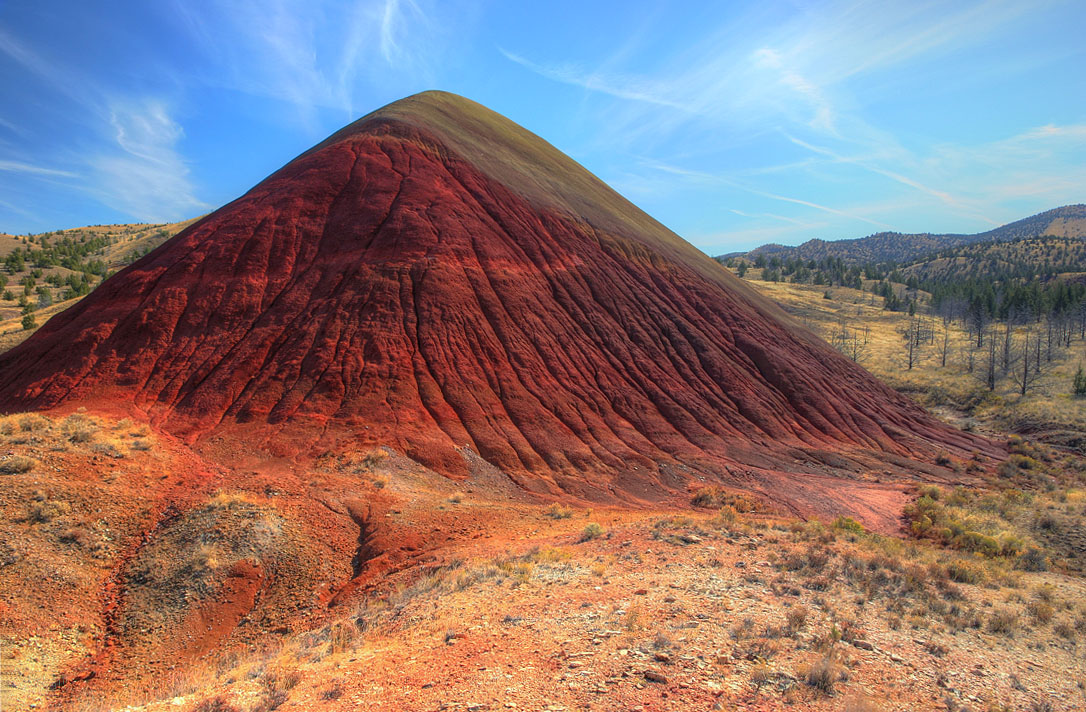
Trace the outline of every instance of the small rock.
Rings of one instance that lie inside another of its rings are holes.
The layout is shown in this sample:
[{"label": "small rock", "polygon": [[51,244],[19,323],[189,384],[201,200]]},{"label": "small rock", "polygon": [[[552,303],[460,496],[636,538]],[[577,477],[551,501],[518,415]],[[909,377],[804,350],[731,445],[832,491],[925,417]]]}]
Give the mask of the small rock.
[{"label": "small rock", "polygon": [[647,595],[648,592],[647,589],[642,588],[634,591],[634,595]]},{"label": "small rock", "polygon": [[671,658],[667,653],[663,652],[658,652],[654,655],[654,659],[659,662],[663,662],[665,663],[670,662]]},{"label": "small rock", "polygon": [[668,678],[663,674],[657,671],[651,670],[646,670],[644,674],[645,679],[652,682],[663,684],[667,684]]},{"label": "small rock", "polygon": [[874,650],[874,646],[870,642],[863,640],[858,639],[853,641],[852,640],[852,645],[857,648],[870,651]]}]

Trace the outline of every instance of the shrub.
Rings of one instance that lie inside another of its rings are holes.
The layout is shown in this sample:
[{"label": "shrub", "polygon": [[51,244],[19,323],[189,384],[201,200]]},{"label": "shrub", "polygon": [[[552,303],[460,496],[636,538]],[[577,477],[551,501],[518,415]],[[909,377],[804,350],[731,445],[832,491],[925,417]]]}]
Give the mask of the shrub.
[{"label": "shrub", "polygon": [[691,504],[695,506],[708,508],[716,505],[720,498],[721,490],[716,487],[703,487],[695,493],[691,500]]},{"label": "shrub", "polygon": [[994,557],[999,555],[1002,549],[997,539],[993,537],[974,531],[964,531],[955,538],[954,542],[956,546],[967,551],[980,553],[988,557]]},{"label": "shrub", "polygon": [[38,462],[32,458],[15,455],[0,463],[0,474],[4,474],[9,475],[25,473],[30,471],[37,467]]},{"label": "shrub", "polygon": [[759,509],[758,503],[742,495],[729,492],[719,487],[713,486],[707,486],[698,490],[691,499],[691,504],[698,507],[709,508],[719,508],[725,506],[731,506],[738,512],[743,513],[755,511]]},{"label": "shrub", "polygon": [[1042,600],[1032,602],[1029,606],[1029,611],[1032,617],[1037,623],[1044,624],[1050,623],[1054,616],[1055,611],[1052,605]]},{"label": "shrub", "polygon": [[1040,468],[1040,463],[1032,457],[1021,454],[1012,454],[1007,461],[1019,470],[1031,470]]},{"label": "shrub", "polygon": [[364,468],[372,470],[385,462],[388,458],[388,452],[384,450],[378,449],[371,452],[364,456],[361,463]]},{"label": "shrub", "polygon": [[65,431],[70,442],[77,443],[88,443],[93,440],[97,432],[97,428],[93,425],[80,419],[76,420],[74,415],[65,422]]},{"label": "shrub", "polygon": [[833,523],[833,527],[840,530],[860,534],[865,532],[863,525],[851,517],[843,516],[835,519]]},{"label": "shrub", "polygon": [[69,504],[64,502],[39,501],[31,505],[28,516],[28,520],[32,523],[47,523],[56,519],[69,513],[71,509]]},{"label": "shrub", "polygon": [[927,485],[920,488],[919,493],[921,497],[927,497],[935,501],[939,500],[942,495],[942,491],[937,485]]},{"label": "shrub", "polygon": [[598,523],[590,523],[582,530],[581,541],[589,541],[603,536],[604,532],[603,528]]},{"label": "shrub", "polygon": [[73,526],[67,528],[61,532],[58,538],[63,542],[73,544],[83,548],[87,547],[91,542],[91,534],[84,527],[78,526]]},{"label": "shrub", "polygon": [[808,614],[806,607],[800,606],[794,606],[788,610],[786,615],[789,630],[794,634],[804,627]]},{"label": "shrub", "polygon": [[44,417],[37,415],[25,415],[19,419],[18,424],[21,431],[26,432],[36,432],[45,429],[49,423]]},{"label": "shrub", "polygon": [[238,708],[229,702],[225,695],[218,695],[203,700],[194,708],[194,712],[237,712]]},{"label": "shrub", "polygon": [[800,677],[809,685],[827,694],[833,694],[836,684],[844,678],[844,671],[837,658],[836,649],[831,649],[812,665],[802,671]]},{"label": "shrub", "polygon": [[959,559],[951,562],[946,567],[949,578],[957,583],[976,584],[983,582],[986,578],[985,570],[978,564],[974,562]]},{"label": "shrub", "polygon": [[715,526],[723,528],[728,528],[735,524],[739,517],[737,510],[732,505],[723,505],[712,519],[710,523]]},{"label": "shrub", "polygon": [[1030,547],[1018,556],[1016,564],[1018,568],[1030,572],[1042,572],[1048,570],[1048,565],[1047,558],[1043,550],[1036,547]]},{"label": "shrub", "polygon": [[557,520],[571,518],[573,513],[572,509],[562,506],[557,503],[553,503],[544,511],[544,515]]},{"label": "shrub", "polygon": [[994,612],[989,616],[988,623],[988,630],[991,632],[1010,636],[1017,629],[1018,621],[1018,614],[1008,609],[1001,609]]}]

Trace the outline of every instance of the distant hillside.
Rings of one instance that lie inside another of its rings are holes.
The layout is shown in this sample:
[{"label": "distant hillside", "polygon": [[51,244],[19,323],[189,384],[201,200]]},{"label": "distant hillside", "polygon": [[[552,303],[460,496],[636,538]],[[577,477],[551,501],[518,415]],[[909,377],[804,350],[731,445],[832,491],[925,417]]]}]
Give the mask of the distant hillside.
[{"label": "distant hillside", "polygon": [[1004,280],[1011,279],[1028,280],[1034,277],[1051,278],[1056,276],[1086,272],[1086,240],[1075,237],[1029,237],[1007,241],[977,243],[946,249],[900,268],[900,272],[906,277],[916,277],[920,283],[939,283],[975,279]]},{"label": "distant hillside", "polygon": [[847,264],[878,262],[908,263],[945,249],[983,242],[1006,241],[1047,236],[1078,238],[1086,237],[1086,203],[1056,208],[979,234],[906,234],[894,232],[882,232],[861,238],[830,241],[814,239],[794,247],[768,243],[745,254],[752,259],[760,255],[785,259],[820,260],[824,258],[840,258]]},{"label": "distant hillside", "polygon": [[105,277],[131,263],[192,223],[194,219],[172,224],[127,224],[90,226],[23,236],[0,233],[0,352],[20,343],[51,317],[76,303],[97,286]]}]

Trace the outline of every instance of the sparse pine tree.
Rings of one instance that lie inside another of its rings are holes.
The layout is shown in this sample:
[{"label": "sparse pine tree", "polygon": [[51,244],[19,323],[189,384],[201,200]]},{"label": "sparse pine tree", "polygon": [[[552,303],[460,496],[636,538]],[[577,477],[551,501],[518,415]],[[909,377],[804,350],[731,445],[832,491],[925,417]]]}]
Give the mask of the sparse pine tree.
[{"label": "sparse pine tree", "polygon": [[1080,364],[1075,374],[1073,381],[1073,393],[1077,396],[1086,396],[1086,371],[1084,371],[1083,366]]}]

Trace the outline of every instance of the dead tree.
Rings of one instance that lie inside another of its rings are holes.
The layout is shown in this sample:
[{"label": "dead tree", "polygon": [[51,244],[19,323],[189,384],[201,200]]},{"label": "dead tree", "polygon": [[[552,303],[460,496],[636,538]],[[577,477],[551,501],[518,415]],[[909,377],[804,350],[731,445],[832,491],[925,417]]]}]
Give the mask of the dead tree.
[{"label": "dead tree", "polygon": [[831,344],[853,361],[859,363],[866,357],[869,337],[869,326],[865,325],[862,335],[858,329],[847,327],[841,320],[831,336]]},{"label": "dead tree", "polygon": [[1031,327],[1026,329],[1025,333],[1020,340],[1015,339],[1015,362],[1010,374],[1013,381],[1017,386],[1021,396],[1027,395],[1029,388],[1040,378],[1042,371],[1042,334],[1039,329],[1035,334]]},{"label": "dead tree", "polygon": [[922,334],[920,317],[914,315],[910,317],[908,322],[901,332],[903,342],[905,359],[907,370],[911,370],[918,363],[920,354],[920,346]]},{"label": "dead tree", "polygon": [[980,351],[980,359],[979,368],[971,368],[970,372],[983,383],[990,391],[994,391],[999,378],[1000,350],[998,346],[998,340],[991,334],[986,334],[980,337],[984,346]]}]

